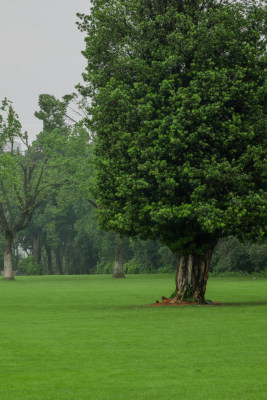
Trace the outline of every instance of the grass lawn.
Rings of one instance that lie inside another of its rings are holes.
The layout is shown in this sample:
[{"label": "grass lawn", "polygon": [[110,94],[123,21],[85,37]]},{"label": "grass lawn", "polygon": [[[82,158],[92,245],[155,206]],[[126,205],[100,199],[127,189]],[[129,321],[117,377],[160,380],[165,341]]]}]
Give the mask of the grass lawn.
[{"label": "grass lawn", "polygon": [[126,280],[115,280],[108,276],[69,276],[17,277],[14,282],[0,280],[0,400],[183,400],[254,400],[267,400],[267,279],[209,279],[206,298],[232,304],[214,307],[204,306],[164,307],[139,307],[145,304],[150,304],[163,295],[168,296],[174,290],[174,276],[168,274],[128,276]]}]

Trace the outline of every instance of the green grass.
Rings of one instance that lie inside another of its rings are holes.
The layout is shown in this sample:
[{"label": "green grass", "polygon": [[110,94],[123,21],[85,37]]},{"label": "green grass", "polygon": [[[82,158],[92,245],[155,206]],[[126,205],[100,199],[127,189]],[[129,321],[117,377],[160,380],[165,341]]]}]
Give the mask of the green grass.
[{"label": "green grass", "polygon": [[14,282],[0,281],[0,400],[182,400],[236,400],[240,399],[259,400],[267,398],[266,368],[267,364],[267,280],[243,278],[239,279],[225,279],[213,278],[208,282],[207,298],[231,304],[219,307],[139,307],[145,304],[150,304],[163,295],[168,296],[173,289],[174,275],[131,275],[124,280],[115,280],[108,276],[17,277]]}]

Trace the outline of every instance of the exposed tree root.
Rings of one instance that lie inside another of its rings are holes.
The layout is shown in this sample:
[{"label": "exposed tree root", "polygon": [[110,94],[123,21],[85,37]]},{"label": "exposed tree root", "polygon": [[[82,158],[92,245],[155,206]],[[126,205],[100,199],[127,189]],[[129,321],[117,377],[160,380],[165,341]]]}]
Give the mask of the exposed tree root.
[{"label": "exposed tree root", "polygon": [[204,305],[208,306],[213,305],[221,305],[221,303],[216,301],[214,302],[213,302],[210,300],[205,300],[202,302],[198,302],[194,300],[190,300],[178,299],[177,297],[171,298],[167,298],[163,296],[161,299],[162,300],[161,302],[157,300],[155,304],[152,304],[152,306],[176,306],[195,305]]}]

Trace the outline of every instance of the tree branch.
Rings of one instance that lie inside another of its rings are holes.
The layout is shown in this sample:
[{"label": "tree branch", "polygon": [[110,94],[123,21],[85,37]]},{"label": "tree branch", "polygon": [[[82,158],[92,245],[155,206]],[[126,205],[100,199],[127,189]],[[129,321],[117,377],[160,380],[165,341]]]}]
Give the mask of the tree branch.
[{"label": "tree branch", "polygon": [[24,204],[22,199],[20,195],[17,187],[15,183],[14,186],[14,190],[18,199],[19,202],[22,209],[24,208]]},{"label": "tree branch", "polygon": [[88,202],[96,208],[99,208],[95,202],[93,200],[89,199],[88,198]]}]

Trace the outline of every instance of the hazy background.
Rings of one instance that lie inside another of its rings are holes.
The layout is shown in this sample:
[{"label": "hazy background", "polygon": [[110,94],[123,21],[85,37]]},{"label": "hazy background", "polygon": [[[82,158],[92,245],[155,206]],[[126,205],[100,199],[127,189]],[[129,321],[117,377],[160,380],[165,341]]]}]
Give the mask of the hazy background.
[{"label": "hazy background", "polygon": [[0,0],[0,49],[1,53],[0,66],[0,101],[5,97],[13,101],[14,108],[18,114],[23,127],[23,131],[27,130],[31,139],[40,131],[42,126],[39,120],[34,117],[34,113],[38,108],[38,94],[47,93],[60,97],[73,91],[76,84],[82,81],[81,75],[85,67],[85,61],[81,53],[84,47],[83,35],[74,23],[77,21],[76,12],[89,13],[90,8],[90,0]]}]

